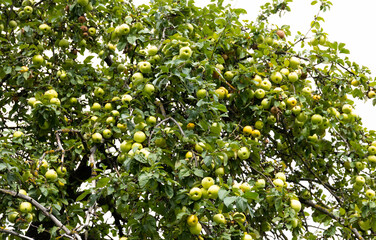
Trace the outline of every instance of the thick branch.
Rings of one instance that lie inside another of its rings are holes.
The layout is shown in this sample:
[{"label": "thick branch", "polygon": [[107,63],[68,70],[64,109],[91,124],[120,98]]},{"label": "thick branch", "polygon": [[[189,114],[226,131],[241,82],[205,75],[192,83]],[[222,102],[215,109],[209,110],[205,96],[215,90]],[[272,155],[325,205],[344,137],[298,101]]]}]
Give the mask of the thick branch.
[{"label": "thick branch", "polygon": [[34,240],[34,239],[21,234],[11,230],[0,228],[0,232],[8,233],[9,234],[25,239],[30,240]]}]

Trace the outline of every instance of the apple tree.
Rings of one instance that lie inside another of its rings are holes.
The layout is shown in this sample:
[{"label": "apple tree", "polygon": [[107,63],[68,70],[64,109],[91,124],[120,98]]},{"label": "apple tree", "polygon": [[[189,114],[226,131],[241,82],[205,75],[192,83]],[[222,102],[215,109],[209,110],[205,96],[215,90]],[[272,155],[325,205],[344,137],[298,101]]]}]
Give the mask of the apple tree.
[{"label": "apple tree", "polygon": [[3,239],[309,239],[376,239],[375,169],[376,163],[376,132],[365,129],[354,111],[354,99],[374,101],[376,80],[371,78],[369,69],[351,61],[344,43],[331,40],[322,28],[322,14],[333,5],[327,0],[311,1],[319,12],[303,32],[292,35],[288,26],[271,24],[270,17],[290,11],[289,0],[273,0],[262,6],[259,15],[247,20],[240,20],[245,10],[232,8],[217,0],[203,8],[196,7],[193,0],[154,0],[143,6],[126,0],[1,0],[0,5],[0,130],[0,234]]}]

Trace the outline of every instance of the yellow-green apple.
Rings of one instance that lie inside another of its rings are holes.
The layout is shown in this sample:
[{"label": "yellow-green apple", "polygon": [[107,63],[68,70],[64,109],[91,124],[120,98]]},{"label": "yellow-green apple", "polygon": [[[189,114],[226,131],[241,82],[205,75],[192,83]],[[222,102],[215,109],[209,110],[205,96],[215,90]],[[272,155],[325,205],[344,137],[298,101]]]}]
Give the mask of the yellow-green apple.
[{"label": "yellow-green apple", "polygon": [[312,124],[317,125],[318,125],[322,124],[323,120],[323,117],[322,116],[318,114],[314,114],[313,116],[312,114],[311,120]]},{"label": "yellow-green apple", "polygon": [[186,60],[190,58],[192,54],[192,51],[190,47],[189,46],[185,46],[185,47],[180,48],[179,53],[179,58],[182,59]]},{"label": "yellow-green apple", "polygon": [[290,204],[291,208],[295,210],[295,212],[299,212],[301,209],[301,204],[299,200],[293,199],[290,201]]},{"label": "yellow-green apple", "polygon": [[255,187],[258,188],[265,188],[266,183],[264,179],[258,179],[255,184]]},{"label": "yellow-green apple", "polygon": [[206,178],[203,178],[201,182],[202,186],[206,189],[209,189],[210,186],[214,185],[214,183],[215,183],[213,178],[209,177],[204,177]]},{"label": "yellow-green apple", "polygon": [[141,62],[138,65],[139,68],[141,73],[150,73],[151,71],[151,64],[149,62],[145,61]]},{"label": "yellow-green apple", "polygon": [[226,220],[223,214],[217,213],[219,214],[215,214],[213,217],[213,221],[218,224],[226,224]]},{"label": "yellow-green apple", "polygon": [[196,187],[195,187],[191,189],[189,193],[190,198],[195,201],[199,200],[199,198],[200,200],[202,196],[202,192],[200,188]]},{"label": "yellow-green apple", "polygon": [[191,226],[195,226],[198,222],[198,217],[195,215],[194,214],[190,215],[187,219],[187,222],[188,226],[193,227]]},{"label": "yellow-green apple", "polygon": [[99,133],[95,133],[92,135],[92,139],[94,143],[101,143],[102,139],[102,135]]},{"label": "yellow-green apple", "polygon": [[276,179],[280,179],[284,182],[286,182],[286,177],[284,173],[283,172],[280,172],[276,173],[275,177]]},{"label": "yellow-green apple", "polygon": [[216,199],[218,196],[218,192],[220,188],[218,185],[213,185],[209,187],[208,190],[208,197],[212,199]]},{"label": "yellow-green apple", "polygon": [[237,152],[238,157],[242,160],[248,159],[250,155],[250,152],[248,148],[247,147],[244,147],[240,148]]},{"label": "yellow-green apple", "polygon": [[134,141],[139,142],[137,143],[141,143],[145,141],[146,140],[146,136],[144,132],[140,131],[139,131],[135,133],[133,137]]},{"label": "yellow-green apple", "polygon": [[56,180],[58,176],[56,171],[52,169],[49,169],[45,174],[46,179],[51,181],[55,181]]},{"label": "yellow-green apple", "polygon": [[67,171],[66,167],[62,166],[59,166],[56,170],[57,174],[61,177],[65,176],[67,172]]},{"label": "yellow-green apple", "polygon": [[289,66],[293,68],[297,68],[300,64],[300,59],[296,57],[291,57],[289,63],[290,61]]},{"label": "yellow-green apple", "polygon": [[368,189],[365,194],[369,199],[373,199],[375,196],[375,191],[371,189]]},{"label": "yellow-green apple", "polygon": [[202,230],[202,225],[198,222],[196,225],[189,227],[189,229],[191,233],[191,234],[195,235],[199,235]]},{"label": "yellow-green apple", "polygon": [[282,82],[283,77],[281,73],[277,71],[278,72],[273,72],[271,76],[270,77],[271,81],[278,84]]},{"label": "yellow-green apple", "polygon": [[32,204],[29,202],[22,202],[19,206],[19,210],[23,213],[30,213],[32,210]]},{"label": "yellow-green apple", "polygon": [[265,94],[265,90],[261,89],[257,89],[255,92],[255,97],[259,99],[260,99],[264,98],[266,93]]}]

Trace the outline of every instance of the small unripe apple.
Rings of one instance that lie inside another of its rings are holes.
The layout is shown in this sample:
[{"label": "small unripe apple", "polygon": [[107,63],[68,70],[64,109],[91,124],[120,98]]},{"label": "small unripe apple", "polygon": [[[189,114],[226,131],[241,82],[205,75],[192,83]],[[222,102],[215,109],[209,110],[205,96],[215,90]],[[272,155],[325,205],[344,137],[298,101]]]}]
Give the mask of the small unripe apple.
[{"label": "small unripe apple", "polygon": [[94,143],[101,143],[102,139],[102,135],[99,133],[95,133],[92,135],[92,139]]},{"label": "small unripe apple", "polygon": [[250,152],[248,148],[247,147],[243,147],[241,148],[237,151],[238,157],[242,160],[248,159],[250,156]]},{"label": "small unripe apple", "polygon": [[294,199],[290,201],[290,204],[291,208],[295,210],[295,212],[299,212],[301,209],[301,204],[299,200],[296,200]]},{"label": "small unripe apple", "polygon": [[357,176],[355,180],[355,181],[357,185],[361,185],[361,186],[365,184],[365,178],[362,176]]},{"label": "small unripe apple", "polygon": [[226,220],[224,216],[224,215],[219,213],[219,214],[214,215],[213,217],[213,221],[218,224],[226,224]]},{"label": "small unripe apple", "polygon": [[32,210],[32,204],[29,202],[22,202],[19,206],[19,210],[23,213],[30,213]]},{"label": "small unripe apple", "polygon": [[208,190],[208,197],[212,199],[217,199],[218,195],[218,192],[220,188],[218,185],[213,185],[209,187]]},{"label": "small unripe apple", "polygon": [[102,134],[105,139],[107,139],[111,138],[112,134],[112,131],[110,129],[106,129],[104,130],[103,130]]},{"label": "small unripe apple", "polygon": [[284,173],[282,172],[278,172],[277,174],[276,172],[275,178],[278,179],[283,180],[281,181],[286,182],[286,177]]},{"label": "small unripe apple", "polygon": [[265,180],[263,179],[258,179],[255,184],[255,187],[258,188],[265,188],[266,184]]},{"label": "small unripe apple", "polygon": [[200,188],[195,187],[191,189],[189,193],[191,199],[195,201],[199,200],[200,198],[201,200],[202,193]]},{"label": "small unripe apple", "polygon": [[135,133],[133,137],[134,141],[139,142],[137,143],[141,143],[145,141],[146,140],[146,136],[144,132],[140,131],[139,131]]},{"label": "small unripe apple", "polygon": [[151,64],[149,62],[145,61],[144,62],[140,62],[138,65],[141,73],[150,73],[152,69],[151,68]]},{"label": "small unripe apple", "polygon": [[189,229],[191,233],[191,234],[195,235],[199,235],[202,230],[202,225],[198,222],[197,224],[191,227],[189,227]]},{"label": "small unripe apple", "polygon": [[192,54],[192,51],[190,47],[188,46],[180,48],[179,53],[179,58],[186,60],[190,58]]},{"label": "small unripe apple", "polygon": [[214,179],[210,177],[206,177],[202,179],[201,183],[204,188],[207,189],[211,186],[214,185]]},{"label": "small unripe apple", "polygon": [[46,179],[51,181],[55,181],[56,180],[58,176],[56,171],[52,169],[49,169],[45,174]]}]

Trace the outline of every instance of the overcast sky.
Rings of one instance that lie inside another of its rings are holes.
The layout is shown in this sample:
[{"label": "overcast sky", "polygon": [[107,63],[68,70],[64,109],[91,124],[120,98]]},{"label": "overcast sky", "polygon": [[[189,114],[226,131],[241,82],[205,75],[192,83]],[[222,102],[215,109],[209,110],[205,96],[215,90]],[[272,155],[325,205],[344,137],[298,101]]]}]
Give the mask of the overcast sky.
[{"label": "overcast sky", "polygon": [[[374,25],[376,22],[376,16],[375,12],[376,6],[376,1],[372,0],[359,0],[355,2],[354,0],[332,0],[333,5],[330,11],[320,13],[320,16],[324,18],[325,22],[320,24],[329,35],[329,40],[345,43],[350,52],[349,59],[354,61],[371,69],[373,78],[376,72],[376,32]],[[306,33],[314,16],[318,12],[319,4],[312,6],[310,4],[313,0],[295,0],[290,6],[292,11],[286,14],[281,18],[277,17],[273,18],[271,22],[279,26],[286,25],[290,25],[293,37],[297,31]],[[261,5],[269,1],[267,0],[226,0],[225,3],[229,3],[236,8],[243,8],[247,10],[247,16],[243,17],[253,21],[258,13]],[[376,108],[372,106],[371,101],[367,103],[357,102],[356,111],[363,119],[364,126],[370,129],[376,130],[376,114]],[[196,0],[197,6],[204,6],[210,2],[210,0]],[[150,2],[148,0],[135,0],[138,4]]]}]

